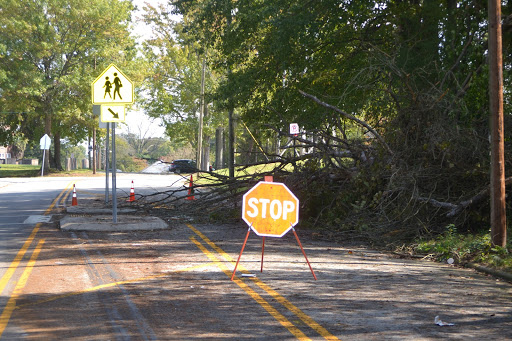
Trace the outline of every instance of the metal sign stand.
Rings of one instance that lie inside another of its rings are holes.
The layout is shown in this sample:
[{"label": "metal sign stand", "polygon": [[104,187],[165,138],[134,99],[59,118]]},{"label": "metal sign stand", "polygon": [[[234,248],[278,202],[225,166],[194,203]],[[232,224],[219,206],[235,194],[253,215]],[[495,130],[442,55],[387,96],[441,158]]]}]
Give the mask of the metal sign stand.
[{"label": "metal sign stand", "polygon": [[[298,244],[306,261],[315,280],[317,280],[316,274],[315,273],[307,257],[304,249],[295,230],[293,226],[292,225],[292,230],[294,234]],[[249,235],[251,231],[251,225],[248,230],[238,258],[234,269],[232,273],[231,280],[233,281],[235,274],[243,252],[245,248]],[[262,247],[261,267],[260,272],[263,272],[264,250],[265,242],[265,236],[263,236]]]},{"label": "metal sign stand", "polygon": [[112,196],[113,218],[113,223],[117,223],[117,206],[116,185],[116,158],[115,137],[115,125],[113,125],[112,128]]}]

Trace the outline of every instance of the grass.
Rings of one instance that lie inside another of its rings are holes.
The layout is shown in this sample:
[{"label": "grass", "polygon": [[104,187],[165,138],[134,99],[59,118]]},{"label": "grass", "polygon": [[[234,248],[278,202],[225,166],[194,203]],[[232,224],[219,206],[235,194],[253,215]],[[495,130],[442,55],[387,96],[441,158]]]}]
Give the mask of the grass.
[{"label": "grass", "polygon": [[[251,166],[246,168],[242,167],[239,167],[235,168],[235,177],[246,176],[251,176],[255,174],[268,173],[272,172],[274,169],[281,165],[280,163],[269,163],[271,164],[266,164]],[[229,174],[229,170],[230,169],[226,168],[217,171],[215,172],[221,175],[228,176]]]},{"label": "grass", "polygon": [[[11,177],[15,178],[26,177],[35,177],[41,175],[40,166],[28,165],[22,165],[0,164],[0,178],[4,178]],[[43,175],[51,177],[60,176],[93,176],[92,170],[86,169],[79,169],[71,171],[60,171],[51,169],[49,173]],[[103,175],[98,173],[95,175]]]},{"label": "grass", "polygon": [[96,174],[93,174],[92,170],[88,169],[79,169],[68,171],[60,171],[51,169],[49,174],[47,175],[50,177],[63,177],[67,176],[71,177],[78,176],[78,177],[83,176],[105,176],[105,172],[98,172],[97,170]]},{"label": "grass", "polygon": [[488,231],[477,234],[464,234],[458,233],[453,225],[448,225],[445,232],[435,239],[424,241],[418,244],[415,249],[416,253],[429,255],[439,261],[445,261],[452,257],[456,263],[462,264],[475,263],[501,270],[512,271],[512,244],[510,241],[505,248],[497,246],[492,246],[489,232]]},{"label": "grass", "polygon": [[0,178],[11,177],[32,177],[40,175],[40,166],[28,165],[18,165],[4,164],[0,164]]}]

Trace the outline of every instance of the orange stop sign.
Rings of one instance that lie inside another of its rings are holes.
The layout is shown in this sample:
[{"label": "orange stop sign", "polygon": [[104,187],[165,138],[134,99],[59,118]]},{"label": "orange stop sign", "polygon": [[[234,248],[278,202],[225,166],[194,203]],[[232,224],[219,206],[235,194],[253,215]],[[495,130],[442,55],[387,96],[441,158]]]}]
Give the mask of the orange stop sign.
[{"label": "orange stop sign", "polygon": [[282,183],[260,181],[243,196],[242,218],[258,236],[283,237],[290,229],[298,223],[299,211],[299,199]]}]

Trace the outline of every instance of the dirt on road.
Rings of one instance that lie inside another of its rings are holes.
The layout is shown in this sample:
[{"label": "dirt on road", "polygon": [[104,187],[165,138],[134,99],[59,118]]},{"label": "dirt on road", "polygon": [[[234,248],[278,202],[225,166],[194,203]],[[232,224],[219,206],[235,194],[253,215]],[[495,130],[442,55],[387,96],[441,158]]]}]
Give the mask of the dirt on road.
[{"label": "dirt on road", "polygon": [[[263,268],[261,273],[262,239],[251,232],[233,282],[230,278],[248,229],[246,225],[195,224],[168,217],[169,229],[157,231],[100,232],[65,232],[58,229],[56,223],[42,225],[33,244],[40,242],[40,251],[25,285],[16,295],[13,310],[2,338],[6,340],[305,340],[501,340],[512,339],[512,284],[471,270],[433,262],[400,258],[383,252],[315,240],[308,232],[296,229],[318,280],[314,278],[292,232],[281,238],[266,238]],[[442,326],[434,322],[436,317],[443,322],[453,324]]]}]

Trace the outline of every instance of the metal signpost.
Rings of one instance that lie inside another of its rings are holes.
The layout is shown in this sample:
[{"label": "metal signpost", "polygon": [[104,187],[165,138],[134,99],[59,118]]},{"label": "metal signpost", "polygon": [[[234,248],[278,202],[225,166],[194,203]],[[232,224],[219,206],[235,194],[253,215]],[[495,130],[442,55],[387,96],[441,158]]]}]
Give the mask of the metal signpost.
[{"label": "metal signpost", "polygon": [[105,203],[109,203],[109,165],[110,167],[109,160],[109,156],[110,158],[109,151],[109,145],[110,123],[107,123],[106,126],[107,131],[106,132],[106,143],[105,150],[106,154],[105,159],[105,171],[106,175],[105,192]]},{"label": "metal signpost", "polygon": [[41,172],[41,176],[45,175],[44,174],[45,155],[46,150],[50,148],[51,142],[51,141],[50,137],[46,134],[40,139],[40,149],[43,149],[43,156]]},{"label": "metal signpost", "polygon": [[115,144],[115,126],[113,126],[112,129],[112,200],[113,218],[113,222],[117,224],[117,199],[116,188],[117,190],[116,181],[116,156],[115,149],[116,151]]},{"label": "metal signpost", "polygon": [[115,122],[109,123],[111,122],[103,122],[101,115],[101,105],[93,105],[93,114],[99,117],[99,129],[106,129],[105,157],[105,203],[107,204],[109,201],[109,191],[110,161],[109,159],[110,155],[110,127],[115,126]]},{"label": "metal signpost", "polygon": [[[300,132],[300,129],[298,124],[296,123],[291,123],[290,126],[290,135],[292,135],[294,137],[297,137]],[[296,139],[294,138],[293,141],[293,156],[295,159],[296,155]]]},{"label": "metal signpost", "polygon": [[100,123],[107,123],[106,171],[106,183],[105,202],[108,202],[108,179],[109,173],[108,156],[108,144],[109,126],[112,126],[112,161],[110,166],[112,170],[112,192],[113,222],[117,223],[116,163],[115,132],[115,122],[124,122],[126,117],[125,108],[125,104],[133,104],[134,100],[134,90],[133,83],[118,67],[111,63],[91,85],[92,89],[92,103],[95,105],[100,105]]}]

